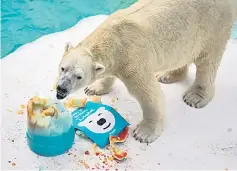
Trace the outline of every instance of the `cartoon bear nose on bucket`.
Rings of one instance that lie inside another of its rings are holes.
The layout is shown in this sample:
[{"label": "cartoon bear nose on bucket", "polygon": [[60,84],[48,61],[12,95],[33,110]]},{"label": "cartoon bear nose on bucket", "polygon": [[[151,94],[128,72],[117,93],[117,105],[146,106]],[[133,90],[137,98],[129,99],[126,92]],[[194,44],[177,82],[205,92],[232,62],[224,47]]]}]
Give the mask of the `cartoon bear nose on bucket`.
[{"label": "cartoon bear nose on bucket", "polygon": [[97,121],[97,124],[101,126],[107,121],[103,118],[101,118],[101,119]]}]

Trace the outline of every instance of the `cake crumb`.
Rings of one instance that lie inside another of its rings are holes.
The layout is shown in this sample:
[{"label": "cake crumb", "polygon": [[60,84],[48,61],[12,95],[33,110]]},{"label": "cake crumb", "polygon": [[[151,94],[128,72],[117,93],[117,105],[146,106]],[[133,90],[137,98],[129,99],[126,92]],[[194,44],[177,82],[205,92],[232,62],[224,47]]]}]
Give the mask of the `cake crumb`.
[{"label": "cake crumb", "polygon": [[112,101],[113,104],[116,100],[116,98],[112,98],[111,102]]},{"label": "cake crumb", "polygon": [[14,163],[12,163],[12,166],[16,166],[16,164]]},{"label": "cake crumb", "polygon": [[110,161],[113,161],[115,159],[113,158],[115,157],[112,156],[108,157],[109,162]]},{"label": "cake crumb", "polygon": [[54,83],[52,89],[52,91],[56,90],[56,83]]},{"label": "cake crumb", "polygon": [[21,115],[22,114],[25,112],[21,109],[20,108],[17,112],[17,114]]},{"label": "cake crumb", "polygon": [[23,109],[27,107],[23,104],[21,104],[21,108]]},{"label": "cake crumb", "polygon": [[81,161],[80,159],[80,163],[83,164],[86,169],[90,168],[89,167],[89,166],[85,161]]}]

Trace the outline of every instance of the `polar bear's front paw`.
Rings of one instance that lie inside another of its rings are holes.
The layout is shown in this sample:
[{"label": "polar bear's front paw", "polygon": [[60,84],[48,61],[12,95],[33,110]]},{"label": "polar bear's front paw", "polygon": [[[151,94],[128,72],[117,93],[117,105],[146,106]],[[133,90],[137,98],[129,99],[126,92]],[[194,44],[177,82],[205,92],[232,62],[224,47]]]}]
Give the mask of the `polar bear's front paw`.
[{"label": "polar bear's front paw", "polygon": [[153,125],[148,123],[144,120],[142,121],[138,124],[136,128],[133,132],[133,136],[134,138],[142,143],[150,143],[154,141],[159,137],[161,133],[159,129],[158,131],[157,124]]},{"label": "polar bear's front paw", "polygon": [[202,86],[197,86],[192,88],[184,94],[183,99],[184,102],[191,107],[198,108],[202,108],[206,106],[211,100],[213,96],[211,92],[213,92],[210,90],[208,91],[201,87]]},{"label": "polar bear's front paw", "polygon": [[95,95],[101,95],[109,93],[112,89],[111,88],[111,87],[108,88],[99,82],[94,82],[94,83],[90,85],[84,89],[86,95],[90,96]]}]

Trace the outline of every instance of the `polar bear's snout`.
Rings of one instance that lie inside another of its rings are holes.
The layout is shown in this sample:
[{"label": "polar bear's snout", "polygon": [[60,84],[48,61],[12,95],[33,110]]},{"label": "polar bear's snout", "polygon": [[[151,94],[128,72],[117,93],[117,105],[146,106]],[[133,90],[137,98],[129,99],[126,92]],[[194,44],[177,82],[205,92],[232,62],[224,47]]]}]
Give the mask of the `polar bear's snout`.
[{"label": "polar bear's snout", "polygon": [[57,99],[64,99],[69,93],[72,87],[72,83],[70,79],[68,78],[64,78],[60,81],[59,82],[57,86],[57,90],[56,88],[57,92],[57,96],[56,94]]}]

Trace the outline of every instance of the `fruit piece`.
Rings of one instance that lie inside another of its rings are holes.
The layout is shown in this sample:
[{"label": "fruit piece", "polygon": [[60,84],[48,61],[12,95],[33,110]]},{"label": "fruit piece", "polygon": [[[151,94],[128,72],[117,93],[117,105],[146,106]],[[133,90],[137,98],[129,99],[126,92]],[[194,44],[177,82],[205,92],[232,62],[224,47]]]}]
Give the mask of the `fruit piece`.
[{"label": "fruit piece", "polygon": [[30,99],[27,105],[27,113],[28,117],[34,116],[33,115],[33,99]]},{"label": "fruit piece", "polygon": [[34,104],[41,104],[41,101],[39,97],[38,96],[34,96],[32,99]]},{"label": "fruit piece", "polygon": [[23,109],[27,107],[23,104],[21,104],[21,108]]},{"label": "fruit piece", "polygon": [[111,151],[114,158],[118,160],[122,160],[127,157],[127,153],[128,154],[126,151],[122,150],[117,147],[113,145],[112,146],[113,142],[110,146]]},{"label": "fruit piece", "polygon": [[113,158],[115,157],[112,156],[108,157],[109,162],[110,161],[113,161],[115,159]]},{"label": "fruit piece", "polygon": [[51,107],[47,109],[42,112],[42,114],[46,115],[47,116],[54,116],[55,111],[53,107]]},{"label": "fruit piece", "polygon": [[17,115],[18,113],[19,115],[24,113],[25,112],[21,109],[20,109],[17,111]]},{"label": "fruit piece", "polygon": [[53,106],[50,107],[44,110],[41,114],[47,116],[58,116],[58,110]]},{"label": "fruit piece", "polygon": [[116,98],[112,98],[111,102],[112,101],[113,104],[116,100]]},{"label": "fruit piece", "polygon": [[84,107],[87,101],[87,99],[85,98],[80,99],[74,98],[72,98],[68,100],[67,106],[70,107],[80,107],[78,108],[83,107]]},{"label": "fruit piece", "polygon": [[99,96],[92,96],[91,101],[94,102],[101,103],[101,97]]},{"label": "fruit piece", "polygon": [[44,98],[41,98],[37,96],[34,96],[32,99],[34,104],[43,105],[44,106],[47,102],[48,101]]},{"label": "fruit piece", "polygon": [[128,136],[128,130],[129,130],[127,126],[118,136],[111,136],[109,137],[110,145],[110,150],[112,154],[113,157],[118,160],[121,160],[127,157],[127,155],[128,155],[126,151],[122,150],[117,147],[116,147],[114,143],[120,142],[124,142]]},{"label": "fruit piece", "polygon": [[95,152],[95,155],[98,156],[102,153],[100,152]]},{"label": "fruit piece", "polygon": [[128,132],[129,128],[127,127],[125,127],[123,131],[117,136],[110,136],[111,141],[116,142],[124,142],[128,136]]},{"label": "fruit piece", "polygon": [[[43,98],[40,98],[36,96],[34,96],[34,97],[30,99],[27,105],[27,112],[29,120],[29,121],[31,124],[35,124],[40,127],[48,127],[50,123],[51,119],[51,116],[58,115],[58,113],[57,109],[53,106],[46,108],[45,105],[47,104],[47,100]],[[46,110],[43,110],[44,109]]]}]

